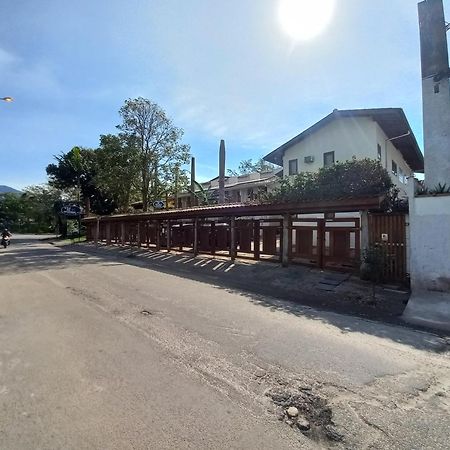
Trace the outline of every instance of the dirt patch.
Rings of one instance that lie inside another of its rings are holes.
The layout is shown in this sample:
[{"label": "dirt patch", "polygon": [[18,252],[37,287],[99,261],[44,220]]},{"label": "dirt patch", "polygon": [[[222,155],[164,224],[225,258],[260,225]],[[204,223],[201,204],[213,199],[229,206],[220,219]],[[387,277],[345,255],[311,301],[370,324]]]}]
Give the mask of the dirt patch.
[{"label": "dirt patch", "polygon": [[[325,397],[313,393],[312,388],[301,388],[298,390],[291,390],[276,388],[265,393],[273,402],[277,408],[277,413],[279,420],[294,428],[306,436],[317,441],[338,442],[342,441],[344,436],[335,429],[335,425],[332,419],[333,415],[332,410]],[[297,410],[299,413],[292,416],[291,411]]]}]

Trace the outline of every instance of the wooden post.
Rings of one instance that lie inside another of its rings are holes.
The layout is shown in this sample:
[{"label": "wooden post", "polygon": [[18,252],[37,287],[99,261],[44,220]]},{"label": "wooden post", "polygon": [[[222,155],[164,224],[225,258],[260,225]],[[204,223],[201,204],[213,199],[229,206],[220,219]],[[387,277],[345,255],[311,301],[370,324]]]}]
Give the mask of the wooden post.
[{"label": "wooden post", "polygon": [[155,226],[156,244],[156,251],[160,251],[161,247],[161,229],[160,222],[161,221],[157,220],[155,222]]},{"label": "wooden post", "polygon": [[235,217],[231,217],[230,220],[230,249],[229,249],[231,261],[234,262],[236,258],[236,224]]},{"label": "wooden post", "polygon": [[125,244],[125,223],[123,222],[121,222],[121,245],[124,246]]},{"label": "wooden post", "polygon": [[319,268],[323,268],[324,266],[324,262],[325,240],[325,219],[318,219],[317,222],[317,250],[318,264]]},{"label": "wooden post", "polygon": [[210,233],[210,250],[212,255],[215,255],[216,243],[216,229],[215,231],[216,226],[215,222],[211,222]]},{"label": "wooden post", "polygon": [[167,229],[166,238],[167,252],[170,252],[171,250],[171,224],[170,220],[167,220]]},{"label": "wooden post", "polygon": [[137,225],[137,247],[140,248],[141,246],[141,229],[140,222],[138,222]]},{"label": "wooden post", "polygon": [[183,225],[183,224],[181,221],[179,224],[179,251],[183,251],[184,243]]},{"label": "wooden post", "polygon": [[198,254],[198,218],[195,218],[194,220],[193,245],[193,252],[194,256],[197,256]]},{"label": "wooden post", "polygon": [[254,254],[254,259],[256,260],[260,260],[260,220],[258,219],[254,221],[253,226],[253,230]]},{"label": "wooden post", "polygon": [[96,222],[95,243],[96,247],[98,247],[99,238],[100,230],[100,219],[101,218],[97,217]]},{"label": "wooden post", "polygon": [[291,231],[291,218],[290,214],[284,214],[282,224],[282,233],[281,252],[281,256],[282,266],[286,268],[289,264],[290,254],[289,248],[291,239],[289,238],[289,234]]},{"label": "wooden post", "polygon": [[111,224],[112,223],[108,222],[105,224],[106,230],[106,245],[110,245],[111,243]]}]

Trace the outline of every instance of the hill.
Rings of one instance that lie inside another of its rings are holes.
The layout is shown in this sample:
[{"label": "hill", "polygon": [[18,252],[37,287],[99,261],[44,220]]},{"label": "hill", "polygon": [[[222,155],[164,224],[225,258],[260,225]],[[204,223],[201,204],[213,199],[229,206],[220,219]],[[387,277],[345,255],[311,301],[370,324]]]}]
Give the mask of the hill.
[{"label": "hill", "polygon": [[21,194],[21,191],[15,189],[11,187],[4,185],[0,185],[0,194],[5,193],[14,193]]}]

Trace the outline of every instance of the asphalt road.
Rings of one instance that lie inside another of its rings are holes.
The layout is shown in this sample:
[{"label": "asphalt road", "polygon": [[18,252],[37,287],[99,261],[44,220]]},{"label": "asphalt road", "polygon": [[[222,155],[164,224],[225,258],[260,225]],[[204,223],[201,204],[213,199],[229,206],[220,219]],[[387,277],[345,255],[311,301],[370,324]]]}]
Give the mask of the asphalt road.
[{"label": "asphalt road", "polygon": [[[450,367],[447,341],[435,335],[333,314],[286,307],[277,299],[256,297],[249,294],[161,272],[149,260],[146,266],[132,264],[125,258],[79,251],[73,246],[60,248],[28,237],[15,237],[10,248],[0,251],[0,449],[70,449],[298,448],[447,449],[450,432]],[[296,425],[290,426],[283,412],[287,406],[296,406],[311,428],[303,434]]]}]

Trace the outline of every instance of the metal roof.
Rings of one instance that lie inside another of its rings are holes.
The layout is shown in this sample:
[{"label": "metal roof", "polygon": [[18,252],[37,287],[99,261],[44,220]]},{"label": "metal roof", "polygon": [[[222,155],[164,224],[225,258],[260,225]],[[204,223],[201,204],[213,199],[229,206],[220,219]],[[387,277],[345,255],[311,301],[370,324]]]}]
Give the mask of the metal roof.
[{"label": "metal roof", "polygon": [[370,117],[377,122],[389,139],[405,134],[409,133],[409,135],[395,140],[393,143],[413,171],[418,172],[423,172],[424,168],[424,159],[413,132],[402,108],[375,108],[373,109],[335,110],[331,113],[301,133],[279,147],[264,157],[263,159],[278,165],[282,165],[283,155],[286,150],[314,133],[337,118],[346,117]]},{"label": "metal roof", "polygon": [[[251,204],[235,203],[220,205],[196,207],[192,208],[167,210],[155,212],[132,214],[126,214],[100,217],[100,220],[111,221],[136,221],[162,219],[160,220],[175,219],[200,218],[227,217],[238,216],[262,216],[279,215],[289,213],[293,214],[335,212],[351,212],[365,210],[375,210],[380,209],[384,197],[378,197],[352,198],[348,198],[335,200],[315,202],[307,202],[291,204]],[[89,217],[82,220],[86,223],[96,221],[98,217]]]}]

